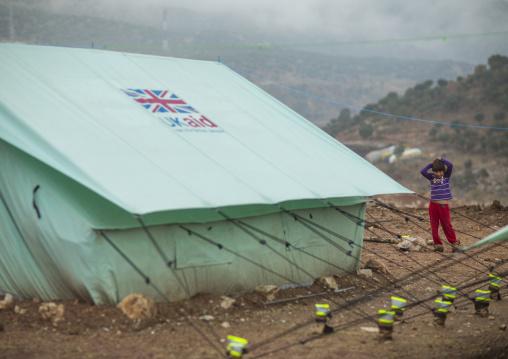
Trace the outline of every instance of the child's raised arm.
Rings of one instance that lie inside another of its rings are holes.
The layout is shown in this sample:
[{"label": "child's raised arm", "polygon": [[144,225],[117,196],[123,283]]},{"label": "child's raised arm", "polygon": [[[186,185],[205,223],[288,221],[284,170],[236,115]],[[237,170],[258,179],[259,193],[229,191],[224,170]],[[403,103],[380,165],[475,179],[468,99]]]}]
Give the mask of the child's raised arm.
[{"label": "child's raised arm", "polygon": [[432,174],[427,171],[432,167],[432,163],[430,163],[424,167],[421,171],[421,174],[429,180],[432,180]]},{"label": "child's raised arm", "polygon": [[453,164],[449,161],[444,158],[441,158],[441,161],[446,165],[447,169],[445,173],[445,176],[450,177],[452,173],[453,168]]}]

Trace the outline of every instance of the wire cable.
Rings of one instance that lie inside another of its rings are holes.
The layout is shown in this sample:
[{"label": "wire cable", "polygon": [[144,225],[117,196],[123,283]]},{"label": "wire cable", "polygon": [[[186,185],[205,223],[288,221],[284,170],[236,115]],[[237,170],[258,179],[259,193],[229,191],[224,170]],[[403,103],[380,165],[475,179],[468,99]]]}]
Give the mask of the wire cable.
[{"label": "wire cable", "polygon": [[[151,286],[165,301],[169,303],[173,306],[173,305],[169,299],[155,284],[151,282],[150,278],[143,273],[139,267],[135,265],[133,261],[117,246],[116,246],[102,230],[99,230],[100,235],[114,248],[121,257],[128,262],[145,281],[145,283]],[[224,352],[218,349],[215,345],[192,321],[188,320],[188,318],[184,317],[192,327],[196,331],[219,353],[221,357],[225,357]]]},{"label": "wire cable", "polygon": [[256,240],[258,243],[268,248],[275,254],[292,265],[297,269],[306,275],[312,280],[315,280],[314,276],[297,264],[281,254],[281,253],[269,245],[265,240],[258,238],[255,234],[251,232],[241,225],[239,224],[237,220],[232,219],[219,210],[217,210],[217,214],[218,213],[230,222],[243,231],[249,236]]},{"label": "wire cable", "polygon": [[[411,222],[412,223],[421,229],[427,232],[428,233],[432,234],[429,230],[424,228],[418,224],[414,222],[411,221],[408,217],[404,217],[407,223]],[[469,257],[476,262],[490,270],[490,267],[472,257],[468,254],[463,251],[459,253],[462,253]],[[384,204],[387,209],[391,210],[396,214],[400,216],[402,215],[396,210],[394,212],[391,207]],[[440,252],[435,252],[438,253],[442,256],[446,256],[445,254]],[[374,200],[378,203],[382,203],[382,202],[376,199]],[[450,261],[451,260],[455,261],[454,257],[450,257]],[[451,244],[444,242],[445,243],[451,246]],[[464,265],[466,265],[464,263],[460,262]],[[467,266],[471,268],[473,267]]]},{"label": "wire cable", "polygon": [[[290,283],[292,283],[298,286],[302,286],[300,284],[296,283],[292,280],[242,255],[229,249],[218,243],[188,228],[182,225],[178,226],[184,230],[188,232],[189,235],[194,235],[203,240],[215,246],[221,250],[225,250],[261,268],[286,280]],[[296,325],[296,326],[276,335],[276,336],[272,338],[268,338],[262,341],[263,345],[274,340],[283,336],[293,331],[310,324],[314,322],[314,321],[309,321]],[[348,308],[353,304],[347,300],[345,300],[347,304],[345,305],[336,302],[335,300],[328,298],[332,303],[336,304],[340,308],[335,310]],[[361,310],[359,316],[363,316],[367,319],[371,318]],[[260,346],[260,344],[255,344],[249,347],[251,351],[253,347],[255,348]]]},{"label": "wire cable", "polygon": [[[154,246],[156,248],[165,264],[166,264],[171,271],[173,275],[177,280],[180,286],[184,291],[189,299],[192,301],[192,297],[187,283],[184,284],[180,277],[178,275],[173,267],[174,262],[169,260],[149,230],[144,223],[139,215],[135,215],[142,227]],[[214,329],[209,322],[210,321],[205,321],[209,328],[212,334],[215,338],[218,343],[222,342]]]},{"label": "wire cable", "polygon": [[[301,216],[295,215],[298,216],[300,220],[308,222],[324,231],[325,231],[333,235],[338,236],[338,238],[343,239],[340,235],[336,234],[325,228],[315,223],[311,222]],[[385,257],[381,256],[377,252],[370,250],[355,243],[351,241],[349,241],[349,245],[354,245],[364,249],[370,252],[375,255],[387,260],[392,263],[396,263],[389,259]],[[436,284],[440,284],[434,281],[428,277],[425,276],[419,272],[416,272],[406,268],[406,269],[412,273],[412,275],[417,275],[422,277]],[[442,281],[444,281],[444,279],[439,276],[435,273],[426,268],[417,261],[410,257],[408,258],[410,258],[416,263],[421,266]],[[357,223],[357,224],[361,226],[362,225]]]},{"label": "wire cable", "polygon": [[391,114],[372,110],[327,99],[298,90],[283,85],[263,78],[255,75],[226,63],[219,61],[226,66],[236,71],[258,79],[264,82],[266,82],[287,90],[320,100],[334,104],[376,114],[415,121],[437,124],[474,128],[478,128],[500,130],[508,130],[508,128],[502,127],[494,127],[474,125],[470,125],[455,123],[449,123],[437,121],[428,120],[420,119],[404,116]]}]

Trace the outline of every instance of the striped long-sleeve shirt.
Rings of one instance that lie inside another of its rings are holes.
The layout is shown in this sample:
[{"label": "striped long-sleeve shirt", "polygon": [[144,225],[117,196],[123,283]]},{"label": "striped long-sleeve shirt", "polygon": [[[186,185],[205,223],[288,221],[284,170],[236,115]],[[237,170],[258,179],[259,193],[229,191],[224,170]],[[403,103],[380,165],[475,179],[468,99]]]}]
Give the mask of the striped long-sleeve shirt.
[{"label": "striped long-sleeve shirt", "polygon": [[453,168],[453,164],[445,159],[441,157],[441,161],[445,164],[447,168],[442,178],[437,178],[433,173],[429,173],[428,170],[432,168],[432,162],[426,166],[421,170],[421,174],[429,180],[431,184],[431,201],[443,200],[447,200],[452,199],[452,196],[450,188],[450,179],[452,172]]}]

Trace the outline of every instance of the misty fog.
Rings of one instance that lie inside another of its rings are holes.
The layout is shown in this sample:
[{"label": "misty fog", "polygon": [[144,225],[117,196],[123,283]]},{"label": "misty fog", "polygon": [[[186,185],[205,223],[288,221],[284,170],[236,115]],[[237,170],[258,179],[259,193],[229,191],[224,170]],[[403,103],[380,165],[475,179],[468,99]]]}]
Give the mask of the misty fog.
[{"label": "misty fog", "polygon": [[[241,36],[236,42],[228,45],[271,45],[335,43],[329,46],[323,46],[318,49],[334,54],[358,56],[379,56],[436,59],[450,59],[460,61],[484,62],[486,58],[494,52],[508,54],[507,33],[495,35],[485,35],[489,33],[507,31],[508,0],[497,0],[485,2],[474,0],[421,1],[387,0],[383,1],[369,0],[301,0],[297,1],[283,0],[258,0],[254,1],[222,0],[211,1],[203,0],[178,1],[150,0],[139,1],[123,0],[18,0],[11,3],[34,5],[51,12],[90,16],[148,26],[162,29],[162,13],[167,10],[167,32],[175,31],[193,34],[213,29],[218,37],[225,33],[244,33],[256,34],[254,38],[247,36],[248,41],[241,41]],[[221,43],[218,38],[215,43],[209,40],[207,46]],[[6,5],[12,0],[2,0]],[[457,35],[469,35],[456,38]]]}]

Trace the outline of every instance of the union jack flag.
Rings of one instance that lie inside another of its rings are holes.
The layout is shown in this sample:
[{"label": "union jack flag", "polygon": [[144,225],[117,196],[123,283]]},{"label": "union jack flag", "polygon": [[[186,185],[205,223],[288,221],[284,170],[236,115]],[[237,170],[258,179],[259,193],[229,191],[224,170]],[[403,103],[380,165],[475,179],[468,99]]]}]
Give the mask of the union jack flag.
[{"label": "union jack flag", "polygon": [[134,100],[153,113],[165,113],[169,112],[174,113],[197,113],[197,111],[177,96],[165,90],[160,90],[126,89],[127,90],[122,89],[126,94],[134,99]]}]

